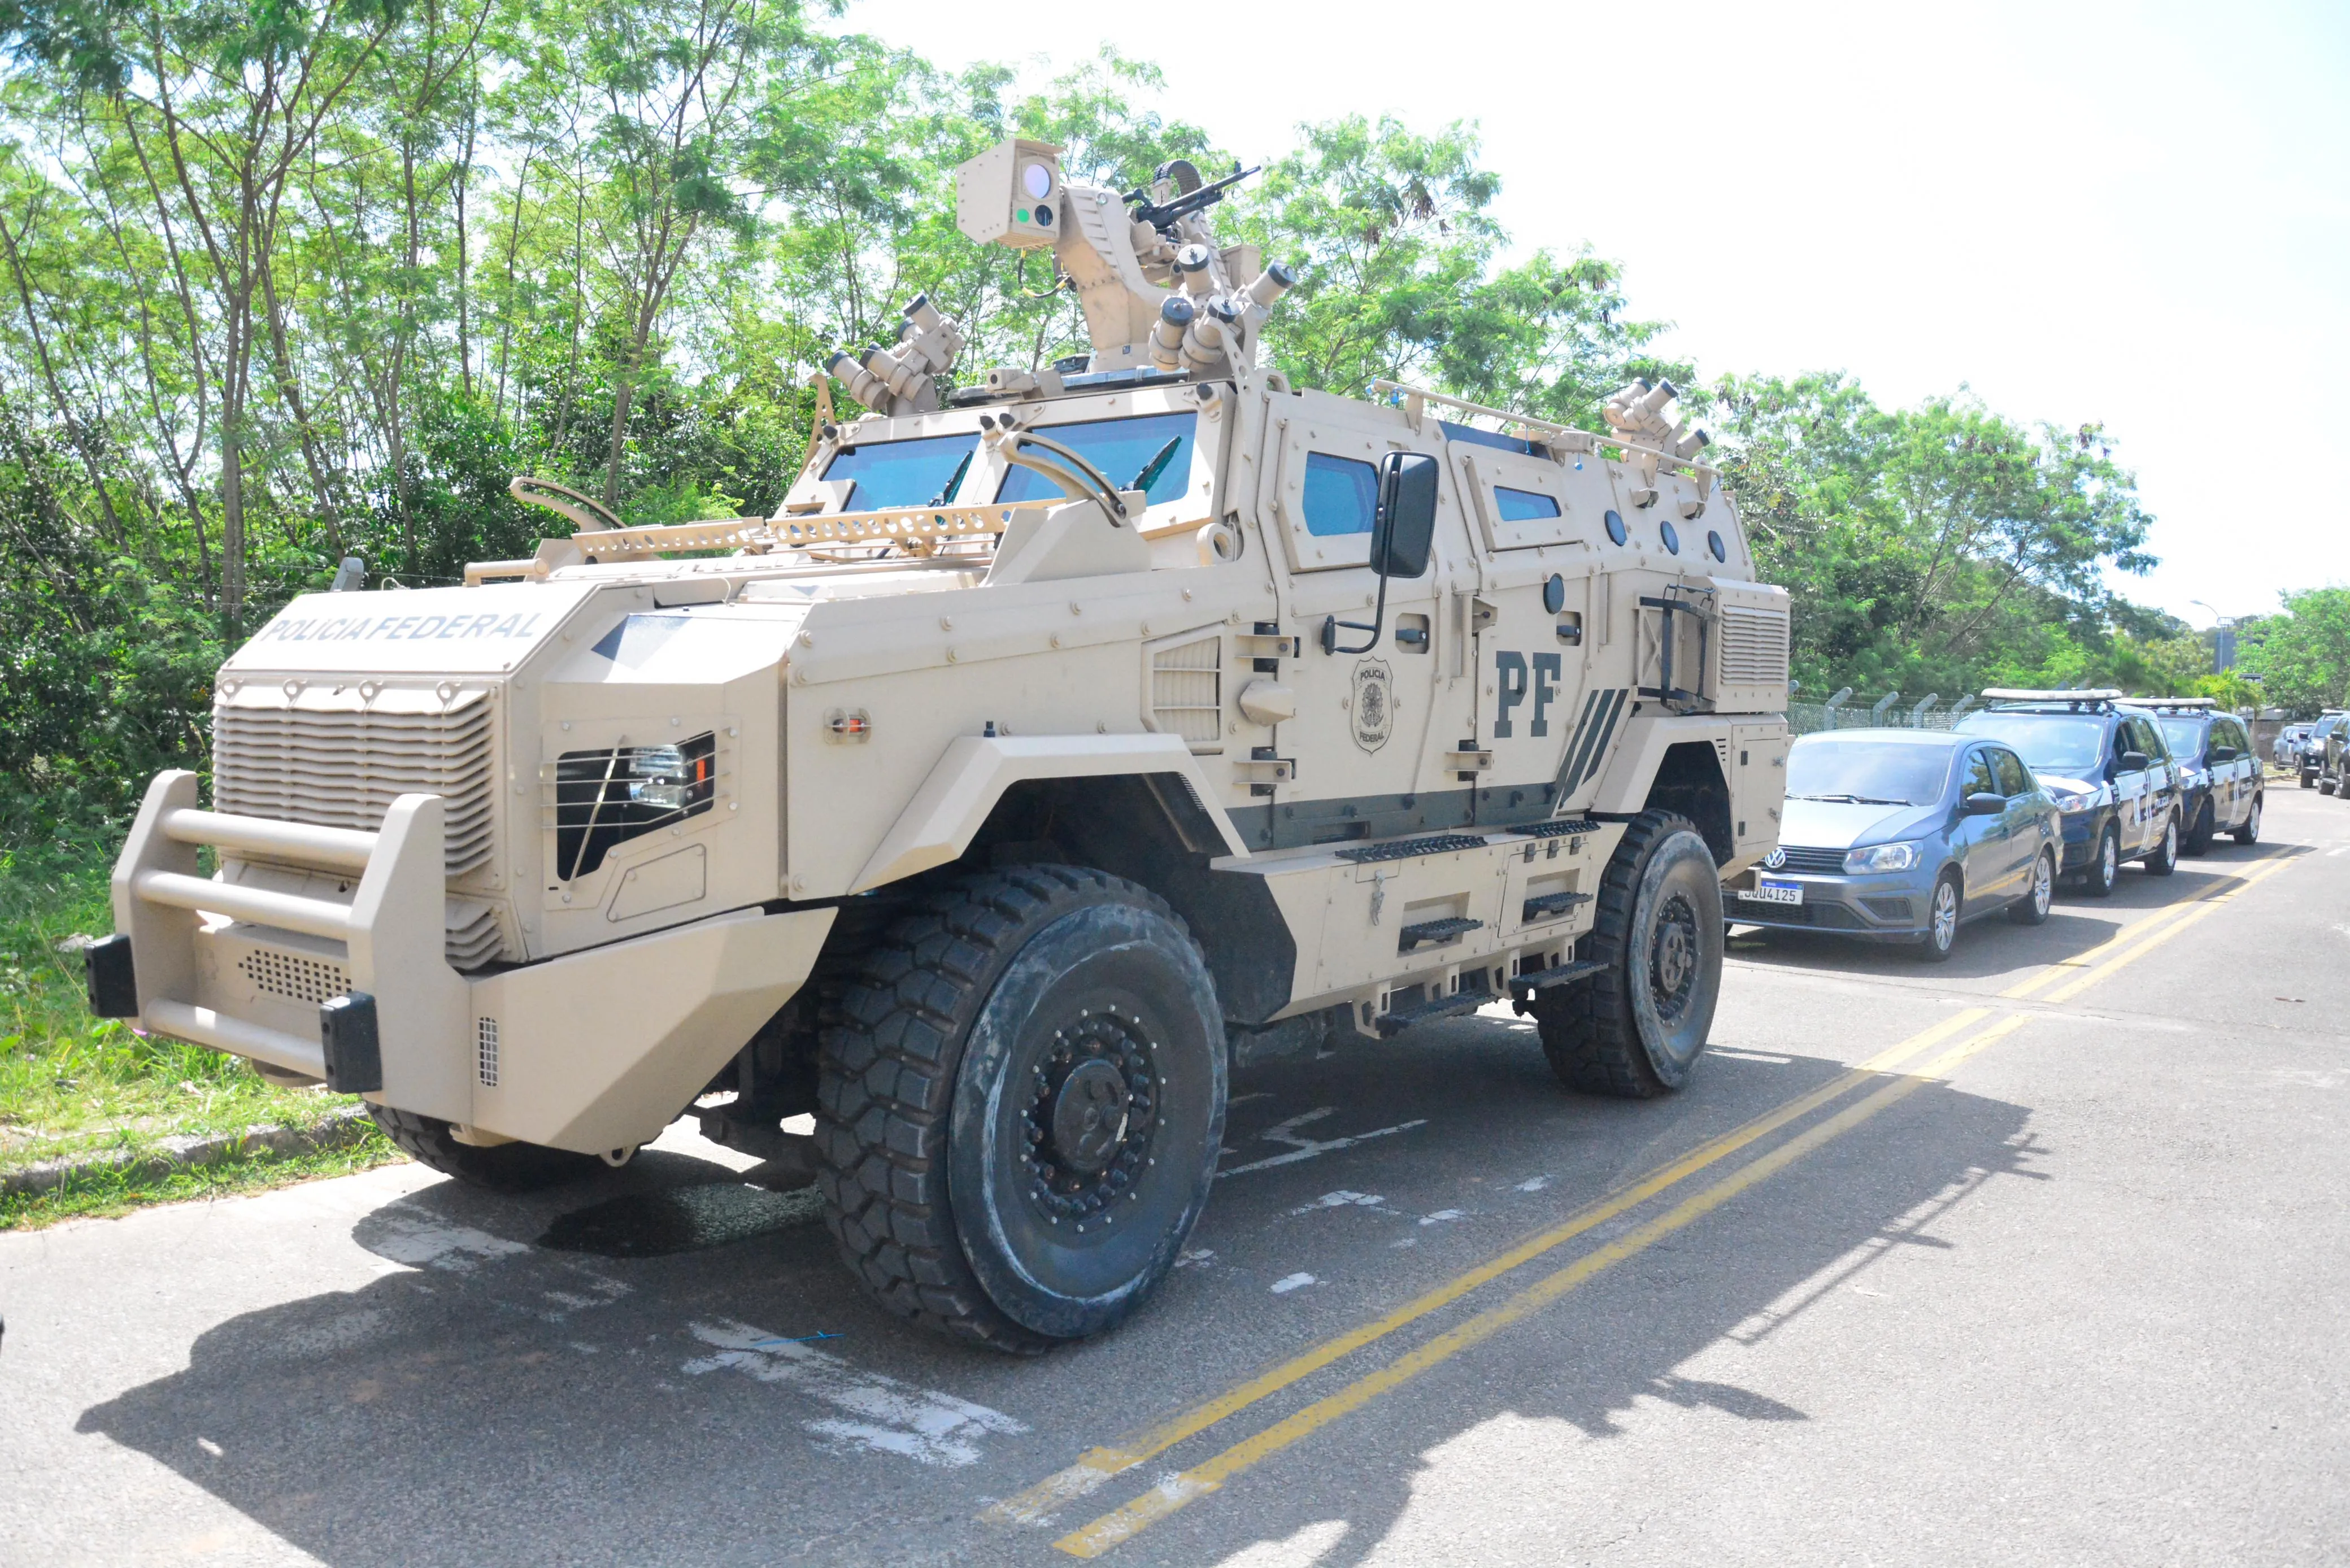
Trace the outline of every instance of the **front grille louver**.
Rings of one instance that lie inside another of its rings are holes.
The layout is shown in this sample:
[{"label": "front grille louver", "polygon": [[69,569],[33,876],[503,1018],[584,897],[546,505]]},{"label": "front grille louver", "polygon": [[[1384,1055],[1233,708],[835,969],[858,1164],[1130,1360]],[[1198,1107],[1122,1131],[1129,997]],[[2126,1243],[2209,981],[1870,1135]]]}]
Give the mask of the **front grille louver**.
[{"label": "front grille louver", "polygon": [[439,711],[348,711],[220,706],[213,716],[213,801],[220,812],[377,832],[395,798],[408,793],[435,794],[444,798],[446,874],[456,878],[491,861],[494,853],[494,727],[493,705],[479,693]]}]

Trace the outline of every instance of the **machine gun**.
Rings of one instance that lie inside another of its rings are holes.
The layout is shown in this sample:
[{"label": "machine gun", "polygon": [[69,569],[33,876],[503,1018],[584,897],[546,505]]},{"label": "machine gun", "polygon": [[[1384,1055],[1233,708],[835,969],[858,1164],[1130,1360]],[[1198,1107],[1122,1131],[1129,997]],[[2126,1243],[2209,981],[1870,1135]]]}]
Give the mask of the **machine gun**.
[{"label": "machine gun", "polygon": [[[1135,208],[1132,217],[1171,235],[1179,220],[1217,203],[1230,187],[1260,171],[1261,167],[1243,169],[1236,164],[1233,172],[1212,182],[1201,183],[1196,168],[1186,160],[1178,159],[1159,167],[1153,184],[1171,180],[1181,193],[1164,202],[1151,202],[1148,189],[1139,188],[1122,196],[1123,202]],[[1184,177],[1188,176],[1191,183],[1186,189]]]}]

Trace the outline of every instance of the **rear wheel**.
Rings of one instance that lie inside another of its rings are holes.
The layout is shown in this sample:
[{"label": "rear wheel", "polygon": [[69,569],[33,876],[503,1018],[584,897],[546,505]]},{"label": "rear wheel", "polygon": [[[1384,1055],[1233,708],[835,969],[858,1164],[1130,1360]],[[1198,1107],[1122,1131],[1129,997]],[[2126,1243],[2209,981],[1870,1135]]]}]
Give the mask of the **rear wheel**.
[{"label": "rear wheel", "polygon": [[1945,962],[1953,953],[1960,919],[1962,890],[1957,873],[1946,870],[1937,881],[1929,898],[1928,927],[1916,950],[1918,957],[1928,962]]},{"label": "rear wheel", "polygon": [[2239,844],[2248,846],[2256,843],[2259,837],[2262,813],[2262,795],[2256,794],[2244,823],[2232,832],[2232,836]]},{"label": "rear wheel", "polygon": [[1022,1354],[1105,1330],[1129,1315],[1163,1279],[1205,1202],[1220,1146],[1225,1097],[1225,1042],[1212,980],[1183,922],[1145,889],[1093,869],[1035,864],[972,876],[925,897],[868,950],[821,1044],[817,1114],[818,1181],[839,1250],[869,1293],[889,1310],[950,1335]]},{"label": "rear wheel", "polygon": [[533,1189],[583,1177],[599,1167],[598,1157],[518,1141],[484,1147],[457,1141],[448,1121],[369,1103],[366,1110],[389,1139],[420,1163],[465,1183],[492,1190],[513,1192]]},{"label": "rear wheel", "polygon": [[2216,812],[2212,801],[2207,797],[2200,806],[2192,827],[2187,835],[2182,846],[2187,855],[2199,857],[2209,853],[2217,833]]},{"label": "rear wheel", "polygon": [[2143,864],[2147,873],[2159,877],[2170,876],[2176,868],[2178,853],[2178,832],[2175,815],[2167,815],[2163,832],[2156,848],[2143,858]]},{"label": "rear wheel", "polygon": [[2043,849],[2035,860],[2025,897],[2008,907],[2006,913],[2010,921],[2023,926],[2040,926],[2047,920],[2051,912],[2056,871],[2054,849]]},{"label": "rear wheel", "polygon": [[1531,1007],[1546,1056],[1564,1083],[1581,1092],[1632,1098],[1648,1098],[1683,1086],[1704,1047],[1720,992],[1724,929],[1718,868],[1696,826],[1679,815],[1651,810],[1633,818],[1601,878],[1595,923],[1582,950],[1609,967],[1586,981],[1537,992]]}]

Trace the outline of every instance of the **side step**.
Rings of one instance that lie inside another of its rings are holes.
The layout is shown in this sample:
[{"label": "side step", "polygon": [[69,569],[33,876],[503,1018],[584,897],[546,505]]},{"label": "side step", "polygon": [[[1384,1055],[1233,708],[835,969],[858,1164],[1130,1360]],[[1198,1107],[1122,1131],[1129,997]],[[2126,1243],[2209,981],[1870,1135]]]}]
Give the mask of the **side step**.
[{"label": "side step", "polygon": [[1566,983],[1600,972],[1607,967],[1605,961],[1597,960],[1580,960],[1553,968],[1512,977],[1508,984],[1520,1002],[1530,998],[1534,992]]},{"label": "side step", "polygon": [[1375,1022],[1381,1037],[1390,1037],[1415,1024],[1451,1015],[1471,1012],[1502,998],[1485,991],[1464,991],[1451,995],[1423,1001],[1383,1014]]},{"label": "side step", "polygon": [[1399,934],[1399,953],[1409,953],[1422,946],[1446,946],[1457,941],[1470,932],[1482,928],[1484,921],[1471,918],[1461,917],[1436,919],[1403,927]]},{"label": "side step", "polygon": [[1523,901],[1521,919],[1523,923],[1532,924],[1558,915],[1592,900],[1592,894],[1563,891],[1529,898]]}]

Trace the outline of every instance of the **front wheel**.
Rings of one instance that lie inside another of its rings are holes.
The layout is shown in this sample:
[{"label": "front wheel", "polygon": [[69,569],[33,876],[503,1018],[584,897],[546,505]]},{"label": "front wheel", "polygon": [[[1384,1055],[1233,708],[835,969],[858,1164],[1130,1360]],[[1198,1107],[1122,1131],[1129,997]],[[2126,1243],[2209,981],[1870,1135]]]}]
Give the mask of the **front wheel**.
[{"label": "front wheel", "polygon": [[818,1063],[818,1181],[839,1250],[871,1295],[893,1312],[953,1336],[1028,1355],[1110,1328],[1139,1307],[1168,1272],[1206,1200],[1221,1144],[1225,1099],[1225,1040],[1211,976],[1181,919],[1144,888],[1089,868],[1036,864],[972,876],[929,895],[868,950],[841,1001],[841,1021],[825,1032]]},{"label": "front wheel", "polygon": [[1953,953],[1960,919],[1962,891],[1956,872],[1945,871],[1936,882],[1929,901],[1928,926],[1917,948],[1917,956],[1928,962],[1945,962]]},{"label": "front wheel", "polygon": [[2109,821],[2100,835],[2095,857],[2084,874],[2084,887],[2088,896],[2105,898],[2112,894],[2117,883],[2120,862],[2118,827]]},{"label": "front wheel", "polygon": [[2244,823],[2232,831],[2232,836],[2240,845],[2250,846],[2258,842],[2262,815],[2262,797],[2256,794]]},{"label": "front wheel", "polygon": [[2175,814],[2166,816],[2163,833],[2156,849],[2146,856],[2143,861],[2145,868],[2149,874],[2159,877],[2168,877],[2175,871],[2178,863],[2179,838]]},{"label": "front wheel", "polygon": [[2183,851],[2192,857],[2209,854],[2217,834],[2216,806],[2208,797],[2201,805],[2192,827],[2182,844]]},{"label": "front wheel", "polygon": [[1724,928],[1718,868],[1704,840],[1691,823],[1678,815],[1651,810],[1633,818],[1600,880],[1597,910],[1584,952],[1608,966],[1588,980],[1537,992],[1531,1007],[1545,1054],[1561,1080],[1578,1091],[1627,1098],[1648,1098],[1684,1086],[1706,1043],[1720,992]]},{"label": "front wheel", "polygon": [[2054,849],[2043,849],[2035,860],[2027,895],[2007,908],[2007,917],[2012,923],[2028,927],[2044,925],[2051,912],[2056,871]]},{"label": "front wheel", "polygon": [[597,1157],[520,1141],[510,1141],[486,1146],[459,1141],[451,1122],[369,1103],[366,1110],[387,1137],[416,1161],[466,1184],[495,1191],[520,1192],[554,1185],[589,1174],[600,1164]]}]

